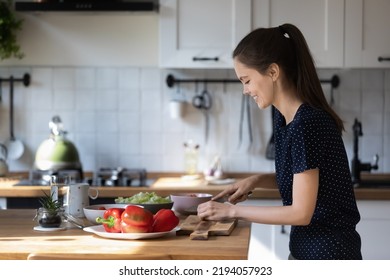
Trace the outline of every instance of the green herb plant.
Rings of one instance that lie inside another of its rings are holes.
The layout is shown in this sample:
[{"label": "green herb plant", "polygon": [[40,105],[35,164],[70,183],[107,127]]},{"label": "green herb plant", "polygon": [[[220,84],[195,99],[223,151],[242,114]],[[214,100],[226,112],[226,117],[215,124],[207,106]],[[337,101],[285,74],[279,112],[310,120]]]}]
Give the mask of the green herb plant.
[{"label": "green herb plant", "polygon": [[20,59],[24,58],[24,53],[22,52],[20,47],[17,41],[17,37],[16,35],[17,31],[21,30],[22,26],[23,20],[17,19],[12,9],[12,0],[0,0],[0,59],[2,60],[7,59],[13,57]]},{"label": "green herb plant", "polygon": [[51,215],[55,215],[60,208],[62,207],[61,203],[57,200],[54,200],[53,198],[53,194],[49,195],[44,192],[45,197],[40,198],[39,201],[42,207],[48,211]]}]

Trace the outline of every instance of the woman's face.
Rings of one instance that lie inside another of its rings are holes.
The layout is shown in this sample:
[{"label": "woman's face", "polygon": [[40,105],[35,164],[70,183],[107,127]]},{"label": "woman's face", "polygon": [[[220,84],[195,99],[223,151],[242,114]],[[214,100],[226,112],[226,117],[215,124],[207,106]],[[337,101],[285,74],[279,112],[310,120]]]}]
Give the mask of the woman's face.
[{"label": "woman's face", "polygon": [[234,67],[236,74],[238,78],[243,84],[244,88],[242,93],[252,97],[260,109],[266,108],[272,104],[274,100],[274,87],[272,77],[267,75],[263,75],[253,68],[249,68],[236,59],[234,59]]}]

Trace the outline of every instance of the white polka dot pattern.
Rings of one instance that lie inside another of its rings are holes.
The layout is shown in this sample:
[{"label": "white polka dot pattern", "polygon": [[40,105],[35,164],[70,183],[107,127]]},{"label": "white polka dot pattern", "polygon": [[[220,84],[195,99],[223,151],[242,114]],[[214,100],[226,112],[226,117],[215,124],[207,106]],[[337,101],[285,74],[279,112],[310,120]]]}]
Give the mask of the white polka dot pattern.
[{"label": "white polka dot pattern", "polygon": [[297,259],[361,259],[361,239],[355,228],[360,219],[354,194],[347,156],[342,138],[333,119],[325,112],[314,108],[303,103],[298,110],[292,122],[287,125],[283,116],[279,111],[275,109],[275,142],[276,148],[275,163],[278,185],[284,205],[292,205],[292,191],[293,175],[308,170],[318,168],[320,176],[319,181],[319,187],[316,208],[309,226],[292,226],[290,236],[290,252]]}]

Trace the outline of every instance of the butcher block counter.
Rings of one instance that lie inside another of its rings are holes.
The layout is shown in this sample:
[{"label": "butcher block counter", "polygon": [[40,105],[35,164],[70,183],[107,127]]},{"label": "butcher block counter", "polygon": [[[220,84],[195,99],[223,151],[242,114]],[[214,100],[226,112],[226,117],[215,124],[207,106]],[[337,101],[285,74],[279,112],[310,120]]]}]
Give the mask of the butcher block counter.
[{"label": "butcher block counter", "polygon": [[[182,178],[179,173],[149,173],[148,178],[154,180],[150,186],[130,187],[125,187],[113,186],[107,187],[97,186],[99,193],[99,198],[106,198],[127,197],[131,196],[139,192],[149,192],[153,191],[162,196],[167,196],[173,193],[182,192],[196,192],[209,193],[214,195],[225,189],[230,181],[226,180],[226,185],[223,181],[213,184],[201,178],[196,180],[187,180]],[[0,178],[0,198],[26,198],[43,197],[43,192],[49,192],[50,186],[14,186],[19,182],[21,178],[25,178],[29,175],[23,174],[14,174],[8,177]],[[390,186],[385,187],[375,186],[367,186],[355,188],[355,194],[357,199],[362,200],[390,200]],[[257,188],[252,194],[251,199],[280,199],[278,189]],[[374,179],[381,179],[390,181],[390,174],[367,174],[361,178]],[[227,175],[236,181],[254,174],[252,173],[233,173]]]},{"label": "butcher block counter", "polygon": [[248,258],[248,253],[250,233],[250,223],[239,221],[229,236],[209,236],[207,240],[190,240],[189,235],[176,235],[175,231],[164,236],[152,239],[124,240],[103,238],[78,228],[68,228],[62,231],[46,232],[33,230],[37,223],[33,218],[36,210],[30,209],[9,209],[0,211],[0,259],[25,260],[33,254],[69,255],[73,256],[100,255],[106,258],[120,258],[137,259],[142,256],[150,256],[157,259],[195,260],[228,259],[233,260],[240,259],[244,260]]}]

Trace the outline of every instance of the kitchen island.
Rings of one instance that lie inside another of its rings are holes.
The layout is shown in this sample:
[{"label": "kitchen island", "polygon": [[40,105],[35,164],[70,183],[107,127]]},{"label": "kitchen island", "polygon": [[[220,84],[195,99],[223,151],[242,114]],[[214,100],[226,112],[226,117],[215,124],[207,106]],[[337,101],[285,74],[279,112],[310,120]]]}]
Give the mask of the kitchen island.
[{"label": "kitchen island", "polygon": [[113,259],[117,258],[124,259],[150,256],[157,259],[190,260],[210,260],[214,259],[243,260],[248,259],[248,253],[250,233],[250,223],[240,221],[229,236],[209,236],[208,240],[190,240],[189,235],[176,235],[175,231],[165,236],[153,239],[128,240],[110,239],[99,237],[91,233],[86,232],[81,229],[72,227],[62,231],[49,232],[37,231],[33,229],[38,223],[32,219],[37,211],[31,209],[11,209],[7,210],[0,210],[0,259],[19,260],[26,260],[29,256],[41,254],[59,255],[63,256],[70,255],[76,258],[84,256],[100,256],[106,259]]}]

